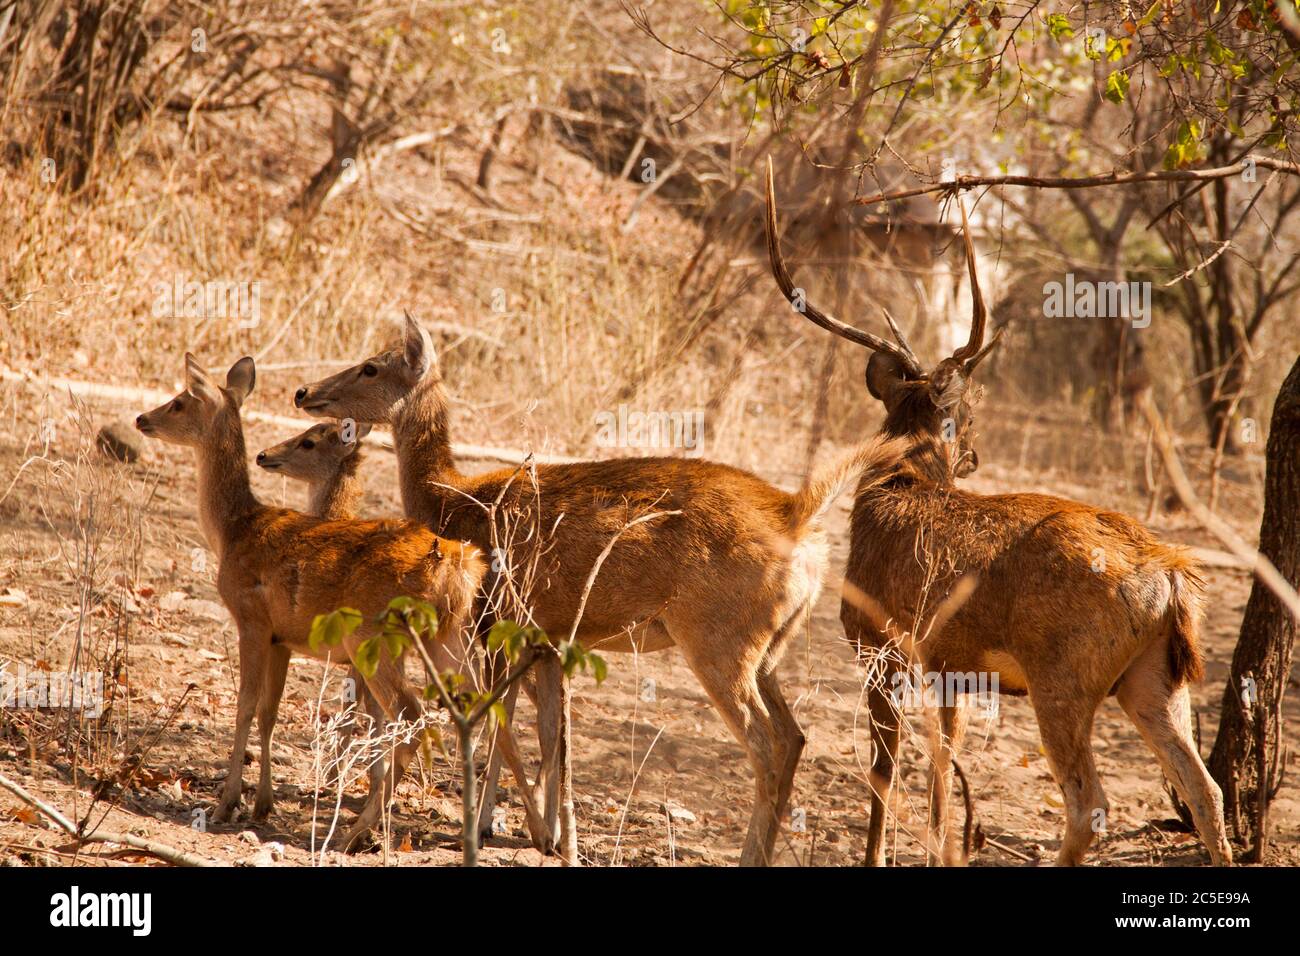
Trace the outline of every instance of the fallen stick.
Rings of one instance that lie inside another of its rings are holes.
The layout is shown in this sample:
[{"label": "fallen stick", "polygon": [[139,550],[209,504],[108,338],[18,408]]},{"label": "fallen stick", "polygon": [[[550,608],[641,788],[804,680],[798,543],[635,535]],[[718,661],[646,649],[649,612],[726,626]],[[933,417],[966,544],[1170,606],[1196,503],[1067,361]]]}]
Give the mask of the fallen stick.
[{"label": "fallen stick", "polygon": [[1022,861],[1030,863],[1035,863],[1038,861],[1034,857],[1023,853],[1008,846],[992,838],[985,837],[986,844]]},{"label": "fallen stick", "polygon": [[146,840],[129,833],[101,832],[80,833],[75,825],[58,811],[31,794],[15,782],[0,773],[0,786],[48,818],[73,837],[76,847],[89,843],[111,843],[129,847],[137,851],[152,855],[178,866],[203,867],[217,866],[214,862],[185,852],[170,846]]},{"label": "fallen stick", "polygon": [[[0,367],[0,381],[21,383],[38,387],[43,386],[51,391],[68,392],[79,397],[145,404],[160,404],[169,400],[174,395],[160,390],[81,381],[72,379],[45,376],[39,377]],[[455,443],[452,447],[453,454],[459,458],[469,460],[497,461],[512,464],[520,464],[530,458],[540,464],[562,464],[582,461],[576,457],[535,453],[511,448]],[[258,411],[245,411],[243,417],[252,421],[276,425],[297,431],[303,430],[316,422]],[[391,451],[395,449],[391,437],[385,433],[372,432],[364,440],[365,444]]]}]

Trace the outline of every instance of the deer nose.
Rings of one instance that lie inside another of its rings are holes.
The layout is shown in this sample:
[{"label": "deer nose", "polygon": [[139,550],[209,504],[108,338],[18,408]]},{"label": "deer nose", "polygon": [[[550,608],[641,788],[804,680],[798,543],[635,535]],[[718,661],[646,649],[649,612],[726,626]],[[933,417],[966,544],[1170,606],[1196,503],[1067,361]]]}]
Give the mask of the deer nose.
[{"label": "deer nose", "polygon": [[135,425],[138,430],[143,430],[147,423],[145,416],[142,414],[137,416],[135,420]]},{"label": "deer nose", "polygon": [[295,392],[294,401],[296,407],[301,407],[302,403],[307,395],[307,386],[302,386]]},{"label": "deer nose", "polygon": [[267,456],[265,451],[263,451],[258,453],[255,460],[257,464],[261,465],[265,460]]}]

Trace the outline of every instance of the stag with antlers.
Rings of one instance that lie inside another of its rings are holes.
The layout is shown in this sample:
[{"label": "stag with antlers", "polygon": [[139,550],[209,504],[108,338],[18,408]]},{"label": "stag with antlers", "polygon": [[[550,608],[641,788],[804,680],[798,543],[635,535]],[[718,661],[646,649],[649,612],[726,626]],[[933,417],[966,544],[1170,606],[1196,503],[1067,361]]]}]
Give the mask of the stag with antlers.
[{"label": "stag with antlers", "polygon": [[[927,371],[886,313],[896,343],[853,327],[813,307],[795,286],[780,251],[771,163],[767,181],[767,235],[772,272],[785,298],[816,325],[872,350],[866,371],[867,390],[885,409],[884,435],[909,439],[912,447],[888,480],[860,486],[855,498],[840,619],[860,658],[873,664],[868,696],[873,747],[867,865],[883,865],[886,808],[894,777],[902,718],[891,690],[911,667],[945,675],[996,674],[1001,693],[1030,696],[1053,775],[1063,794],[1067,827],[1057,864],[1077,865],[1106,819],[1107,803],[1093,759],[1090,737],[1095,713],[1106,696],[1114,694],[1149,746],[1191,814],[1214,865],[1229,865],[1233,859],[1224,829],[1221,792],[1206,770],[1193,739],[1188,684],[1203,676],[1198,634],[1202,579],[1187,553],[1159,542],[1144,526],[1124,515],[1070,500],[1038,494],[978,495],[959,489],[954,482],[979,466],[973,446],[972,375],[998,339],[984,345],[987,317],[964,207],[960,210],[974,310],[968,342]],[[952,761],[964,729],[962,693],[940,705],[931,762],[929,854],[942,863],[964,863],[962,850],[948,832]],[[958,689],[970,681],[945,681]]]}]

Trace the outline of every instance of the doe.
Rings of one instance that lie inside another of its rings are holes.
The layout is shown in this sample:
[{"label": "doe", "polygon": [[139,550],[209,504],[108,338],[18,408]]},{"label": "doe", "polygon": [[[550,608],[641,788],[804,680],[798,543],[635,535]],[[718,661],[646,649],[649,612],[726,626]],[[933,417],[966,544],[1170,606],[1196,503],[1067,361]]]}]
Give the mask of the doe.
[{"label": "doe", "polygon": [[[440,612],[438,644],[445,647],[462,640],[485,569],[478,549],[438,537],[422,524],[399,520],[329,520],[263,504],[251,492],[240,409],[255,384],[255,364],[248,356],[234,363],[221,387],[188,352],[185,357],[185,390],[170,401],[136,419],[136,427],[146,435],[194,449],[197,461],[199,523],[207,543],[218,558],[217,589],[238,629],[240,668],[235,737],[226,781],[213,819],[220,822],[230,817],[241,799],[243,762],[253,717],[258,718],[263,752],[253,818],[263,818],[272,811],[271,745],[290,652],[326,657],[327,649],[311,650],[308,639],[314,618],[347,605],[359,610],[365,623],[344,641],[344,649],[354,665],[357,646],[374,632],[372,623],[394,597],[413,596],[434,604]],[[381,654],[379,666],[366,685],[388,718],[413,720],[421,713],[421,702],[392,659]],[[408,740],[399,742],[383,786],[373,791],[343,842],[345,849],[355,849],[378,821],[417,746]]]}]

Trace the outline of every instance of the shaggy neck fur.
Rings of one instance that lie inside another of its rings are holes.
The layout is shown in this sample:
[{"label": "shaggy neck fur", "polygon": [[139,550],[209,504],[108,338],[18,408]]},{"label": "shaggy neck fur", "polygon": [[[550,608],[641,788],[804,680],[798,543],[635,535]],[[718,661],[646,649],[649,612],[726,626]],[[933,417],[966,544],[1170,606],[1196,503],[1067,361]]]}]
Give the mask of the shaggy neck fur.
[{"label": "shaggy neck fur", "polygon": [[343,459],[335,473],[328,480],[309,486],[308,513],[331,520],[348,519],[356,516],[358,504],[363,493],[362,485],[358,473],[363,452],[358,450]]},{"label": "shaggy neck fur", "polygon": [[923,382],[909,382],[898,386],[902,393],[900,398],[888,413],[881,430],[886,436],[906,438],[913,443],[900,470],[900,475],[927,480],[943,485],[952,485],[954,480],[952,452],[958,449],[957,443],[943,442],[934,425],[935,409],[928,391],[928,384]]},{"label": "shaggy neck fur", "polygon": [[211,549],[221,558],[242,519],[259,506],[250,486],[245,444],[238,409],[227,397],[213,424],[211,438],[196,448],[200,526]]}]

